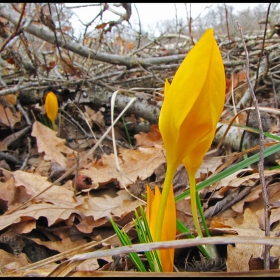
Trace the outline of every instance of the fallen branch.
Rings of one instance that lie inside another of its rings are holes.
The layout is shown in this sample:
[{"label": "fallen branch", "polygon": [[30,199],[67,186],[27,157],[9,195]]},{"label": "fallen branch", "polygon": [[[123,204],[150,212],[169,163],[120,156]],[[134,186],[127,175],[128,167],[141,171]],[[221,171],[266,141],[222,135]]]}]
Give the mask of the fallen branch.
[{"label": "fallen branch", "polygon": [[166,241],[149,243],[145,243],[133,245],[119,247],[107,250],[100,250],[93,252],[82,254],[76,255],[70,258],[69,261],[80,260],[85,260],[91,258],[98,258],[107,256],[111,256],[119,254],[124,254],[134,252],[139,252],[171,248],[183,248],[192,247],[210,244],[228,244],[232,243],[241,244],[248,244],[271,245],[280,246],[280,242],[279,238],[268,237],[240,236],[227,236],[225,237],[209,237],[190,239],[183,239],[171,241]]},{"label": "fallen branch", "polygon": [[[45,26],[31,21],[31,23],[23,28],[23,30],[39,38],[52,44],[68,50],[81,56],[85,58],[99,61],[104,62],[111,64],[118,65],[123,65],[129,68],[141,65],[141,66],[146,67],[153,65],[168,63],[172,63],[183,60],[187,54],[182,54],[159,57],[140,58],[136,56],[132,55],[118,55],[106,53],[99,52],[95,51],[73,41],[59,35],[55,36],[54,32],[53,32]],[[0,16],[3,17],[11,22],[16,25],[19,19],[20,14],[14,10],[4,3],[0,3]],[[224,64],[226,66],[244,65],[243,59],[238,61],[225,61]],[[23,20],[26,21],[31,20],[28,16]],[[253,57],[251,62],[255,62],[257,60]]]}]

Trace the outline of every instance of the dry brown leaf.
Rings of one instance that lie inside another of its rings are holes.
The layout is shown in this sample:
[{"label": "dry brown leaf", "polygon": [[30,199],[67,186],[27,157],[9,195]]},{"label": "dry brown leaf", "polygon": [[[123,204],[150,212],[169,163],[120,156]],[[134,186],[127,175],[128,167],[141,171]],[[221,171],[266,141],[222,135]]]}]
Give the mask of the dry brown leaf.
[{"label": "dry brown leaf", "polygon": [[[30,195],[25,192],[24,188],[18,188],[15,186],[14,179],[12,176],[10,179],[9,179],[4,183],[0,185],[0,199],[5,202],[7,207],[8,207],[11,205],[18,204],[22,203],[26,201],[30,198]],[[1,208],[3,208],[2,202],[1,204]],[[7,210],[5,209],[4,209],[5,211]]]},{"label": "dry brown leaf", "polygon": [[233,86],[233,89],[237,87],[239,83],[243,82],[246,78],[246,71],[244,71],[242,70],[237,73],[233,73],[230,79],[226,78],[226,94],[230,93]]},{"label": "dry brown leaf", "polygon": [[20,93],[15,93],[17,94],[13,94],[5,95],[4,97],[8,103],[9,103],[14,106],[17,104],[17,98],[19,94]]},{"label": "dry brown leaf", "polygon": [[[51,264],[47,264],[42,267],[36,268],[38,269],[16,270],[15,271],[13,270],[9,271],[2,275],[2,276],[13,277],[48,277],[48,276],[51,272],[55,270],[55,268],[60,264],[52,263]],[[23,267],[25,266],[21,266],[21,268]]]},{"label": "dry brown leaf", "polygon": [[[251,256],[256,257],[260,257],[262,252],[262,246],[254,244],[236,244],[235,247],[228,245],[227,266],[227,272],[240,271],[249,271],[249,267],[248,263]],[[231,225],[233,229],[237,231],[239,235],[244,236],[255,236],[264,237],[264,232],[259,228],[258,217],[247,207],[244,212],[243,220],[242,224],[236,223],[235,219],[229,218],[226,223],[227,225]]]},{"label": "dry brown leaf", "polygon": [[121,190],[116,193],[115,190],[109,189],[93,196],[94,197],[86,197],[83,205],[80,208],[85,216],[92,216],[97,221],[98,219],[106,217],[109,218],[113,215],[118,217],[122,217],[135,210],[138,206],[142,204],[139,200],[136,200],[129,195],[125,190]]},{"label": "dry brown leaf", "polygon": [[22,234],[29,233],[34,229],[36,229],[36,221],[34,220],[30,221],[28,221],[17,224],[11,226],[11,231],[17,234]]},{"label": "dry brown leaf", "polygon": [[6,151],[8,149],[5,143],[1,141],[0,142],[0,151]]},{"label": "dry brown leaf", "polygon": [[[9,180],[4,183],[0,184],[0,199],[6,202],[8,207],[13,201],[15,196],[16,190],[14,183],[13,177],[12,179],[11,177]],[[2,202],[1,205],[2,207]]]},{"label": "dry brown leaf", "polygon": [[87,243],[88,242],[84,239],[79,240],[74,242],[69,237],[65,237],[67,238],[64,238],[60,241],[43,241],[38,238],[31,238],[34,242],[40,245],[42,245],[52,250],[55,250],[59,252],[64,252],[68,250],[73,249],[79,246]]},{"label": "dry brown leaf", "polygon": [[146,133],[145,132],[141,132],[138,134],[134,135],[134,136],[136,139],[136,145],[138,146],[147,147],[151,147],[155,145],[155,144],[160,145],[164,144],[163,143],[162,138],[160,133],[159,128],[157,124],[155,124],[150,126],[150,132]]},{"label": "dry brown leaf", "polygon": [[[219,192],[220,195],[224,195],[225,192],[229,189],[239,187],[245,182],[249,180],[254,181],[255,181],[260,178],[259,177],[259,172],[255,170],[255,171],[251,169],[242,169],[223,179],[219,182],[217,187],[216,188],[216,189],[220,189]],[[274,170],[265,170],[264,173],[265,178],[278,174],[280,174],[280,169],[276,169]],[[242,175],[247,174],[246,177]]]},{"label": "dry brown leaf", "polygon": [[35,121],[33,125],[32,133],[31,135],[35,137],[37,141],[38,151],[40,153],[44,152],[44,159],[47,161],[54,160],[59,164],[66,170],[71,167],[75,164],[76,156],[76,151],[69,148],[65,145],[66,141],[67,140],[56,137],[56,132],[37,121]]},{"label": "dry brown leaf", "polygon": [[4,125],[8,127],[12,127],[13,128],[16,123],[20,122],[21,118],[21,116],[20,112],[15,112],[15,116],[8,107],[5,108],[5,110],[1,104],[0,105],[0,124]]},{"label": "dry brown leaf", "polygon": [[[103,193],[96,194],[92,197],[89,196],[84,198],[82,197],[73,198],[73,192],[58,186],[54,186],[39,196],[38,199],[50,202],[48,203],[44,203],[32,204],[27,208],[10,214],[6,213],[0,217],[0,230],[5,228],[13,224],[33,221],[38,219],[41,217],[46,217],[49,227],[63,220],[67,220],[73,214],[77,214],[82,220],[87,217],[93,217],[96,222],[95,224],[87,225],[82,224],[80,228],[88,231],[89,228],[93,229],[93,228],[104,224],[104,220],[99,221],[97,220],[105,217],[108,220],[110,216],[118,217],[122,218],[127,216],[131,212],[135,210],[141,203],[141,202],[132,198],[126,191],[122,190],[118,192],[112,189],[107,190]],[[16,185],[25,187],[27,192],[33,195],[37,193],[50,184],[46,179],[38,175],[32,174],[22,171],[15,171],[14,174]]]},{"label": "dry brown leaf", "polygon": [[245,202],[251,202],[256,200],[259,199],[260,196],[262,192],[261,186],[258,187],[250,192],[247,196],[235,204],[231,207],[235,212],[239,213],[243,213],[244,209],[244,206]]},{"label": "dry brown leaf", "polygon": [[217,219],[215,218],[217,217],[213,217],[213,219],[211,221],[210,228],[230,228],[230,229],[233,227],[226,225],[226,224],[222,222]]},{"label": "dry brown leaf", "polygon": [[87,106],[85,106],[85,110],[84,115],[87,120],[92,128],[93,124],[97,124],[100,127],[105,127],[105,123],[103,114],[99,111],[96,112],[96,111]]},{"label": "dry brown leaf", "polygon": [[[34,196],[40,192],[48,187],[52,183],[47,180],[47,177],[43,177],[39,175],[30,173],[23,171],[18,170],[13,172],[13,175],[15,179],[15,187],[24,186],[26,191],[29,195]],[[40,195],[36,200],[42,200],[46,202],[50,202],[55,205],[56,203],[59,205],[61,200],[62,202],[72,204],[73,208],[77,205],[77,201],[73,197],[73,191],[66,189],[61,186],[54,185],[49,189]]]},{"label": "dry brown leaf", "polygon": [[51,161],[47,161],[42,158],[44,157],[41,153],[40,156],[37,158],[35,158],[28,163],[31,165],[35,168],[36,166],[36,169],[32,172],[35,174],[37,174],[44,177],[48,177],[50,173],[51,163],[52,163]]},{"label": "dry brown leaf", "polygon": [[17,257],[14,255],[5,251],[5,250],[0,249],[0,256],[1,254],[0,263],[0,267],[1,273],[4,273],[8,271],[20,268],[29,264],[28,260],[25,254],[21,254]]},{"label": "dry brown leaf", "polygon": [[81,211],[74,208],[71,203],[63,203],[62,199],[60,205],[53,205],[49,203],[32,204],[27,209],[19,210],[11,214],[6,214],[6,213],[1,216],[0,223],[0,230],[1,230],[15,223],[38,220],[41,217],[46,217],[48,221],[48,225],[49,227],[61,221],[61,220],[65,220],[69,218],[72,213],[76,213],[81,216],[83,216]]},{"label": "dry brown leaf", "polygon": [[200,178],[201,179],[197,181],[197,183],[201,181],[202,180],[204,180],[215,172],[219,166],[223,163],[223,161],[222,157],[220,157],[206,156],[203,160],[201,165],[198,170],[196,174],[196,179]]},{"label": "dry brown leaf", "polygon": [[121,190],[117,192],[118,196],[116,199],[120,202],[119,206],[115,208],[112,212],[113,215],[121,218],[125,216],[132,211],[133,211],[139,206],[144,204],[139,201],[140,200],[136,200],[133,198],[131,196],[126,190]]},{"label": "dry brown leaf", "polygon": [[96,189],[101,185],[118,180],[120,183],[121,187],[130,185],[135,182],[139,178],[140,180],[144,180],[151,176],[156,168],[161,164],[165,162],[164,152],[163,147],[159,145],[155,145],[154,147],[146,148],[141,147],[136,150],[120,149],[119,158],[121,170],[124,175],[123,177],[116,169],[114,155],[112,154],[109,155],[103,154],[100,160],[90,163],[84,168],[79,171],[80,175],[84,175],[92,179],[92,189]]},{"label": "dry brown leaf", "polygon": [[[94,271],[98,270],[100,267],[99,263],[98,263],[97,259],[89,259],[87,260],[86,260],[75,268],[75,271],[81,271],[82,273],[86,271],[90,271],[94,273]],[[109,263],[112,263],[113,261],[112,257],[111,256],[109,257],[103,257],[100,259],[105,260]],[[87,276],[85,275],[84,275],[85,277]]]},{"label": "dry brown leaf", "polygon": [[[215,217],[215,222],[220,222],[226,225],[227,230],[229,225],[232,230],[239,234],[237,235],[244,236],[252,236],[261,238],[265,236],[264,231],[260,229],[258,217],[251,209],[255,205],[260,208],[260,200],[256,200],[258,201],[251,202],[245,209],[243,214],[239,214],[235,213],[232,209],[229,209],[220,214]],[[239,271],[249,271],[249,267],[248,263],[250,258],[262,257],[263,250],[263,246],[254,244],[235,244],[235,247],[228,245],[227,256],[227,266],[228,272]],[[280,249],[276,246],[271,247],[271,256],[276,256],[280,254]],[[278,230],[280,229],[276,229],[275,232]]]},{"label": "dry brown leaf", "polygon": [[[249,179],[251,179],[253,174],[248,175],[246,176],[242,176],[242,177],[240,176],[244,174],[247,172],[251,172],[254,170],[250,169],[242,169],[221,180],[218,184],[217,188],[215,189],[220,189],[219,192],[220,195],[224,195],[227,190],[233,188],[240,187],[241,184]],[[257,175],[259,175],[258,172]]]},{"label": "dry brown leaf", "polygon": [[108,223],[108,218],[104,218],[104,217],[97,220],[93,220],[95,219],[91,216],[89,216],[85,218],[77,225],[76,226],[79,231],[87,234],[91,233],[93,229],[104,225],[107,223]]},{"label": "dry brown leaf", "polygon": [[[280,200],[280,186],[279,182],[276,182],[276,183],[269,185],[268,189],[267,187],[268,193],[268,197],[270,204],[271,204],[276,201]],[[276,208],[271,210],[270,221],[270,225],[280,220],[280,208]],[[257,211],[256,212],[257,217],[258,215],[261,230],[262,229],[263,231],[265,228],[264,210],[262,209]]]}]

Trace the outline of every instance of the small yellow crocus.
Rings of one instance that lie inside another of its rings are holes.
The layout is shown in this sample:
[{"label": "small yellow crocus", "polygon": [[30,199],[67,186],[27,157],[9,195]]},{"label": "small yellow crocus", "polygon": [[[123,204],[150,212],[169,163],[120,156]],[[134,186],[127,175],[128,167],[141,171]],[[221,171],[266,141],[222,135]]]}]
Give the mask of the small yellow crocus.
[{"label": "small yellow crocus", "polygon": [[51,121],[52,122],[53,130],[57,131],[56,130],[55,120],[58,112],[58,101],[56,96],[53,92],[49,92],[46,96],[45,103],[45,108],[47,116]]},{"label": "small yellow crocus", "polygon": [[[191,197],[192,213],[196,229],[199,236],[203,237],[199,224],[197,212],[196,197],[196,189],[195,175],[206,153],[210,147],[214,137],[216,126],[224,107],[226,81],[222,57],[214,37],[213,29],[207,29],[196,45],[192,48],[178,69],[171,84],[166,80],[164,91],[164,100],[159,119],[159,127],[166,152],[167,168],[162,195],[159,205],[155,230],[155,241],[160,241],[162,233],[165,211],[171,186],[176,170],[182,162],[188,171]],[[170,222],[176,223],[176,220]]]},{"label": "small yellow crocus", "polygon": [[[161,232],[160,241],[174,240],[176,236],[176,212],[175,201],[174,197],[173,188],[170,188],[167,201],[163,223]],[[161,198],[161,194],[157,186],[155,188],[155,194],[153,194],[149,186],[147,184],[147,202],[146,217],[153,240],[154,241],[156,229],[156,225],[158,217],[159,207]],[[163,272],[173,272],[174,254],[174,247],[169,249],[165,249],[159,250],[159,256]]]}]

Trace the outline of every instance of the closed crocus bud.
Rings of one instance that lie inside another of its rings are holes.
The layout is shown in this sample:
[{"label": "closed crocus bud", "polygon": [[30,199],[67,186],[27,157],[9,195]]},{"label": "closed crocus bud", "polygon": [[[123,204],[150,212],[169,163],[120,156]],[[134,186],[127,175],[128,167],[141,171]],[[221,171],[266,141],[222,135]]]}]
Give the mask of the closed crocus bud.
[{"label": "closed crocus bud", "polygon": [[179,164],[183,163],[188,172],[189,179],[192,209],[192,213],[196,229],[199,236],[203,237],[199,224],[197,212],[196,197],[196,185],[195,178],[196,172],[200,166],[205,155],[210,147],[214,137],[217,124],[220,118],[224,106],[226,81],[224,67],[222,57],[216,41],[215,42],[213,29],[207,29],[196,45],[192,48],[185,58],[177,71],[171,84],[166,80],[164,91],[164,99],[159,118],[159,127],[163,140],[164,146],[166,151],[167,169],[163,190],[159,207],[155,236],[155,241],[160,241],[164,215],[164,210],[167,204],[168,196],[176,170]]},{"label": "closed crocus bud", "polygon": [[45,108],[47,116],[51,121],[52,122],[53,130],[56,130],[55,120],[58,112],[58,101],[56,96],[53,92],[49,92],[46,96],[45,103]]},{"label": "closed crocus bud", "polygon": [[[160,236],[160,240],[157,241],[161,241],[176,240],[176,211],[174,195],[172,187],[170,189],[168,195],[167,202],[166,206],[164,210],[164,217],[162,225],[162,230]],[[155,188],[155,194],[153,194],[149,186],[147,184],[147,204],[146,217],[151,234],[153,241],[155,241],[156,224],[158,219],[159,207],[161,198],[161,194],[157,186]],[[163,272],[173,272],[174,256],[174,248],[168,248],[170,249],[159,250],[159,256]]]}]

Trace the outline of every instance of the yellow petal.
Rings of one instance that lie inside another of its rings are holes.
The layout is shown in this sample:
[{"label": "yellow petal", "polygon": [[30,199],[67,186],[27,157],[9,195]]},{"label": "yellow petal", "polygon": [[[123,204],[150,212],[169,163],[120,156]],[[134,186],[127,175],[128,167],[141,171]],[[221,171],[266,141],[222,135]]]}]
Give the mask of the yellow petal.
[{"label": "yellow petal", "polygon": [[[186,57],[176,73],[171,85],[166,82],[164,100],[160,115],[159,125],[166,151],[167,160],[167,164],[178,166],[182,161],[194,148],[199,142],[204,141],[209,149],[208,142],[203,140],[212,136],[222,111],[225,97],[225,77],[224,68],[221,55],[218,47],[213,35],[213,29],[208,29]],[[201,163],[201,155],[197,161]],[[205,152],[199,154],[204,156]]]},{"label": "yellow petal", "polygon": [[48,117],[53,123],[56,118],[58,111],[58,101],[56,96],[53,92],[49,92],[46,96],[45,103],[45,109]]},{"label": "yellow petal", "polygon": [[181,163],[181,158],[178,158],[174,157],[175,151],[174,151],[176,147],[175,147],[177,140],[178,142],[179,134],[179,130],[176,129],[173,118],[171,118],[173,108],[171,107],[172,105],[172,96],[170,88],[171,86],[168,81],[167,79],[165,83],[164,94],[164,101],[160,112],[159,121],[159,127],[161,135],[163,139],[163,142],[165,147],[168,166],[170,167],[170,165],[174,165],[174,168],[171,168],[176,170],[177,166]]},{"label": "yellow petal", "polygon": [[[168,196],[166,207],[164,213],[164,217],[163,224],[160,241],[175,240],[176,236],[176,209],[173,189],[171,186]],[[155,237],[156,223],[158,215],[160,201],[162,196],[157,185],[155,188],[155,194],[154,196],[149,186],[147,184],[147,201],[146,216],[151,234],[154,242]],[[164,272],[168,272],[173,271],[174,255],[174,249],[165,249],[163,250],[159,250],[161,264]]]},{"label": "yellow petal", "polygon": [[159,190],[157,185],[155,188],[155,196],[152,192],[149,186],[150,185],[146,185],[147,191],[147,202],[146,213],[146,217],[151,234],[153,240],[153,242],[155,237],[156,223],[158,215],[159,204],[159,202],[160,204],[161,194]]},{"label": "yellow petal", "polygon": [[146,214],[146,218],[149,226],[150,228],[150,223],[152,215],[152,204],[154,197],[154,195],[149,186],[150,185],[146,185],[147,195],[147,199]]},{"label": "yellow petal", "polygon": [[[175,200],[174,196],[173,187],[171,187],[169,191],[169,193],[164,216],[162,231],[161,237],[161,241],[175,240],[176,236],[176,211]],[[170,249],[160,250],[160,258],[162,266],[164,272],[172,272],[173,270],[174,258],[174,249],[172,248]]]},{"label": "yellow petal", "polygon": [[188,174],[191,173],[196,174],[196,172],[200,166],[205,155],[211,145],[213,141],[215,131],[213,131],[211,135],[209,132],[208,136],[196,144],[183,160],[183,163],[188,172]]},{"label": "yellow petal", "polygon": [[151,211],[150,222],[149,226],[153,240],[154,242],[155,238],[156,224],[158,216],[159,207],[161,196],[161,194],[157,185],[155,188],[155,193],[154,198],[152,202]]}]

